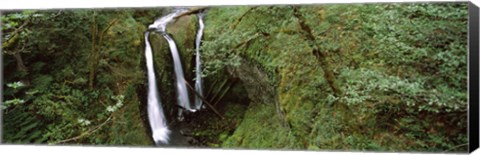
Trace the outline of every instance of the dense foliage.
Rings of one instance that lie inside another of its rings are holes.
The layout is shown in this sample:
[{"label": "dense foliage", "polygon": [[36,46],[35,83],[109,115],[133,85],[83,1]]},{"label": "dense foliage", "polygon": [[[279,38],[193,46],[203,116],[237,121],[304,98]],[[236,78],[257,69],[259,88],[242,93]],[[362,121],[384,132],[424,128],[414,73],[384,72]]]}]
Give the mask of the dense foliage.
[{"label": "dense foliage", "polygon": [[[4,111],[3,124],[4,128],[3,140],[7,143],[61,143],[74,141],[80,138],[82,143],[103,144],[107,143],[118,144],[149,144],[150,140],[138,136],[148,137],[143,128],[137,121],[141,122],[138,111],[129,111],[125,112],[124,108],[138,109],[138,101],[135,90],[138,84],[143,84],[143,73],[139,64],[142,57],[141,46],[143,35],[145,18],[152,18],[156,14],[144,14],[142,18],[135,19],[134,16],[143,11],[123,10],[60,10],[58,11],[37,11],[7,12],[2,17],[3,40],[12,45],[3,46],[4,61],[4,80],[7,86],[3,94],[5,102],[1,105]],[[12,59],[16,54],[21,55],[23,70],[18,65],[18,59]],[[96,130],[110,131],[105,134]],[[133,130],[134,134],[129,136],[129,130]],[[103,126],[111,121],[108,128]]]},{"label": "dense foliage", "polygon": [[[257,105],[251,106],[256,112],[246,114],[243,123],[232,136],[224,143],[225,147],[308,149],[388,150],[413,150],[426,151],[465,150],[467,141],[466,129],[467,53],[467,6],[463,3],[443,4],[366,4],[293,7],[289,6],[277,7],[238,7],[213,9],[209,11],[206,31],[208,35],[203,47],[207,61],[206,68],[213,72],[227,66],[238,66],[241,59],[254,60],[265,72],[278,94],[278,101],[286,116],[284,121],[289,123],[291,127],[281,128],[282,117],[269,119],[264,116],[277,115],[273,108]],[[323,58],[314,57],[316,47],[322,54]],[[267,126],[263,123],[267,120],[274,124]],[[340,86],[339,94],[333,89]],[[256,103],[261,104],[275,105],[272,103]],[[260,138],[256,133],[264,133]]]},{"label": "dense foliage", "polygon": [[[416,151],[467,151],[467,3],[403,3],[399,4],[353,4],[294,6],[241,6],[208,8],[205,20],[205,32],[201,48],[206,97],[226,119],[221,119],[210,110],[193,114],[179,127],[181,132],[188,130],[195,140],[188,145],[233,148],[334,150]],[[143,34],[147,25],[162,14],[162,10],[124,10],[80,10],[7,12],[2,17],[4,66],[3,119],[3,141],[10,143],[127,144],[134,145],[152,145],[143,110],[146,80],[143,52]],[[151,37],[159,86],[167,115],[173,115],[176,101],[173,80],[173,64],[165,41],[156,33]],[[176,41],[180,51],[187,79],[193,79],[194,41],[197,25],[195,16],[188,15],[179,19],[169,30]]]}]

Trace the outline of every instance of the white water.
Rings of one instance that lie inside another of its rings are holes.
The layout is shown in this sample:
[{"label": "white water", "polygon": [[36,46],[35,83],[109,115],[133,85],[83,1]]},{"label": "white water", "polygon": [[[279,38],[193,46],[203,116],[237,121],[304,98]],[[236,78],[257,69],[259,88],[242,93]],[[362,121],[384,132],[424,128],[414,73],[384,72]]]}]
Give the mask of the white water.
[{"label": "white water", "polygon": [[148,29],[155,29],[162,32],[166,32],[166,30],[167,24],[171,22],[175,16],[184,12],[189,11],[185,9],[176,9],[174,12],[160,18],[156,20],[153,24],[149,25]]},{"label": "white water", "polygon": [[165,143],[163,144],[168,144],[170,131],[168,128],[159,97],[158,95],[155,75],[154,71],[152,51],[149,41],[148,37],[150,32],[146,32],[145,35],[146,50],[145,51],[146,60],[148,73],[148,114],[149,121],[153,134],[152,136],[156,144]]},{"label": "white water", "polygon": [[154,29],[159,31],[162,32],[164,37],[168,42],[173,59],[174,63],[174,69],[176,80],[176,85],[178,96],[177,100],[177,104],[184,108],[185,109],[193,112],[197,110],[191,108],[189,97],[186,85],[182,66],[179,53],[175,43],[171,36],[166,32],[166,28],[168,24],[169,23],[173,21],[174,17],[178,15],[187,11],[189,11],[185,9],[176,9],[174,12],[160,18],[156,20],[153,24],[149,25],[149,29]]},{"label": "white water", "polygon": [[[195,68],[196,73],[195,86],[195,91],[198,92],[199,95],[203,97],[203,89],[202,84],[203,86],[202,79],[201,75],[202,73],[200,55],[200,46],[201,40],[203,33],[204,26],[203,19],[203,13],[200,13],[196,15],[198,15],[199,23],[199,29],[197,33],[196,42],[196,70]],[[199,96],[195,95],[195,109],[198,110],[201,108],[202,104],[202,100]]]},{"label": "white water", "polygon": [[169,34],[165,33],[163,35],[164,37],[168,42],[172,55],[174,62],[174,69],[177,82],[176,87],[177,85],[178,99],[178,104],[184,108],[185,109],[193,112],[196,110],[191,108],[189,97],[185,82],[186,82],[184,75],[180,58],[176,45],[174,41]]},{"label": "white water", "polygon": [[[168,128],[166,120],[157,90],[156,79],[154,71],[152,49],[148,37],[150,33],[148,30],[145,34],[145,41],[146,45],[145,53],[148,72],[148,113],[149,121],[153,134],[152,136],[156,144],[168,144],[170,131]],[[159,31],[163,33],[163,37],[167,40],[174,62],[174,69],[177,82],[176,86],[178,95],[178,104],[187,110],[194,112],[200,108],[202,101],[197,96],[195,99],[196,106],[193,110],[190,104],[188,92],[186,87],[184,75],[179,53],[175,43],[171,36],[166,31],[167,24],[171,22],[174,18],[176,16],[186,11],[185,9],[177,9],[176,11],[160,18],[152,24],[148,26],[149,30]],[[200,28],[197,36],[196,45],[197,49],[196,66],[197,75],[195,86],[196,91],[198,91],[200,95],[203,95],[202,89],[199,46],[204,27],[202,17],[204,15],[199,15]],[[179,119],[183,119],[181,109],[179,109]]]}]

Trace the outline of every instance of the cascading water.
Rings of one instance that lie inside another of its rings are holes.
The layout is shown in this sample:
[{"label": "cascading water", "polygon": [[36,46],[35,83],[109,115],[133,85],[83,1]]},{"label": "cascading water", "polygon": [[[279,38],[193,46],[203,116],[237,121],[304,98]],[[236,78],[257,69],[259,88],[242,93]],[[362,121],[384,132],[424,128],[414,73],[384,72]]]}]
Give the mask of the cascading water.
[{"label": "cascading water", "polygon": [[[156,144],[168,144],[170,131],[168,128],[165,116],[163,112],[157,90],[153,62],[152,49],[150,45],[148,37],[151,31],[161,32],[163,36],[168,42],[173,59],[174,65],[174,69],[176,80],[176,85],[178,96],[177,98],[178,104],[186,110],[193,112],[201,108],[202,102],[197,96],[195,99],[195,109],[190,104],[189,97],[185,82],[186,82],[183,71],[179,53],[175,43],[171,36],[166,31],[167,24],[171,22],[176,16],[188,10],[185,9],[176,9],[174,12],[160,18],[152,24],[148,26],[148,30],[145,34],[146,50],[145,52],[148,71],[148,115],[153,134],[152,136]],[[195,88],[202,96],[202,89],[199,46],[203,31],[203,14],[199,14],[200,29],[197,35],[196,46],[196,55],[196,81]],[[183,119],[183,110],[179,109],[179,119]]]},{"label": "cascading water", "polygon": [[[168,144],[170,131],[168,128],[166,120],[158,93],[157,89],[155,73],[154,74],[153,58],[152,49],[149,42],[148,38],[151,30],[164,32],[165,34],[166,26],[177,14],[182,12],[182,10],[178,10],[173,13],[163,17],[157,20],[152,24],[148,26],[149,31],[145,32],[145,44],[146,42],[145,52],[148,74],[148,105],[147,109],[149,121],[152,131],[152,136],[154,140],[157,145],[162,143],[164,144]],[[183,91],[179,91],[180,94],[183,94]],[[184,95],[188,99],[188,94]],[[183,78],[183,72],[181,77]],[[186,101],[188,104],[188,100]]]},{"label": "cascading water", "polygon": [[153,24],[149,25],[149,29],[154,29],[159,31],[163,33],[163,36],[168,42],[170,49],[174,62],[174,70],[177,83],[176,85],[178,96],[177,101],[178,99],[178,105],[179,105],[185,109],[190,111],[194,111],[196,110],[192,109],[190,104],[189,97],[185,82],[184,75],[180,58],[177,48],[173,39],[172,38],[166,31],[167,24],[171,22],[176,16],[187,11],[186,9],[176,9],[174,12],[167,15],[158,19]]},{"label": "cascading water", "polygon": [[184,75],[180,58],[177,48],[174,41],[169,34],[165,33],[163,35],[164,37],[168,42],[172,55],[174,62],[174,69],[177,82],[176,87],[177,85],[178,97],[178,104],[187,110],[191,111],[195,111],[195,109],[192,109],[190,103],[184,77]]},{"label": "cascading water", "polygon": [[154,22],[153,24],[149,25],[148,29],[154,29],[161,32],[166,32],[166,28],[168,23],[169,23],[178,15],[187,11],[188,11],[187,9],[183,9],[179,8],[180,9],[176,9],[174,12],[160,18],[155,21]]},{"label": "cascading water", "polygon": [[152,49],[150,45],[148,37],[149,37],[150,32],[145,32],[145,38],[146,48],[145,52],[148,74],[148,116],[153,135],[152,136],[154,140],[157,145],[161,143],[168,144],[170,130],[169,130],[167,125],[165,116],[163,112],[163,108],[161,106],[161,102],[157,90],[156,79],[154,71]]},{"label": "cascading water", "polygon": [[[203,97],[203,89],[202,84],[203,86],[202,79],[201,75],[202,73],[200,56],[200,46],[201,40],[203,33],[204,26],[203,19],[204,14],[201,12],[197,14],[199,22],[199,29],[197,33],[196,42],[196,69],[195,90],[199,95]],[[195,109],[199,110],[201,108],[202,104],[202,100],[199,96],[195,95]]]}]

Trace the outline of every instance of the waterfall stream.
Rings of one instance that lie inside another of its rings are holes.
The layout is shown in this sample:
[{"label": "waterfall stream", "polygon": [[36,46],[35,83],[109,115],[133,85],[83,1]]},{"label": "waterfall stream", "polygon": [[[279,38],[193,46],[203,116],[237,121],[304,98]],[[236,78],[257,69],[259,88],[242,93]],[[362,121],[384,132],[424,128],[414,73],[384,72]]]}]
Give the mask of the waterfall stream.
[{"label": "waterfall stream", "polygon": [[168,143],[170,130],[169,130],[167,125],[166,120],[161,103],[157,90],[156,79],[154,71],[152,49],[150,45],[148,37],[149,37],[150,32],[147,31],[145,34],[145,43],[146,45],[145,50],[146,62],[148,73],[148,106],[147,108],[149,121],[152,131],[152,136],[156,144],[164,143],[164,144]]},{"label": "waterfall stream", "polygon": [[[203,89],[202,84],[203,86],[202,79],[202,73],[200,55],[200,46],[201,40],[203,33],[204,26],[203,19],[204,14],[202,13],[198,13],[197,16],[198,16],[199,24],[199,30],[198,30],[195,44],[196,46],[196,67],[195,72],[196,70],[195,87],[195,91],[197,91],[199,95],[203,97]],[[195,95],[195,109],[198,110],[201,108],[202,104],[202,100],[199,96]]]},{"label": "waterfall stream", "polygon": [[194,112],[195,110],[196,109],[192,109],[190,104],[189,97],[187,89],[185,82],[184,73],[183,71],[179,53],[178,54],[178,50],[174,41],[169,34],[165,33],[163,35],[164,37],[168,42],[172,55],[174,62],[174,69],[176,80],[176,84],[178,95],[178,104],[184,108],[186,110],[188,110]]}]

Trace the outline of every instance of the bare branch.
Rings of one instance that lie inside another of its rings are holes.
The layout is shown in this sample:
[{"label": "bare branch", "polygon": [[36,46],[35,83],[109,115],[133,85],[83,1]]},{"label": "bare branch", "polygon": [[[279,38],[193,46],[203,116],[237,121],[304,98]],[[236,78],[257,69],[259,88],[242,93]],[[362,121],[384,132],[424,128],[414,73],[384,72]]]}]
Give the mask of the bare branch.
[{"label": "bare branch", "polygon": [[53,144],[65,143],[71,141],[77,140],[83,137],[91,134],[95,132],[101,128],[108,123],[111,119],[113,115],[113,113],[108,119],[101,124],[83,133],[78,136],[71,138],[51,143],[49,144],[55,145]]},{"label": "bare branch", "polygon": [[196,92],[192,86],[186,81],[185,82],[188,87],[189,85],[189,87],[195,94],[196,95],[206,103],[210,109],[212,109],[217,115],[223,119],[225,119],[214,107],[214,106],[204,99],[203,96],[202,96],[197,92]]}]

